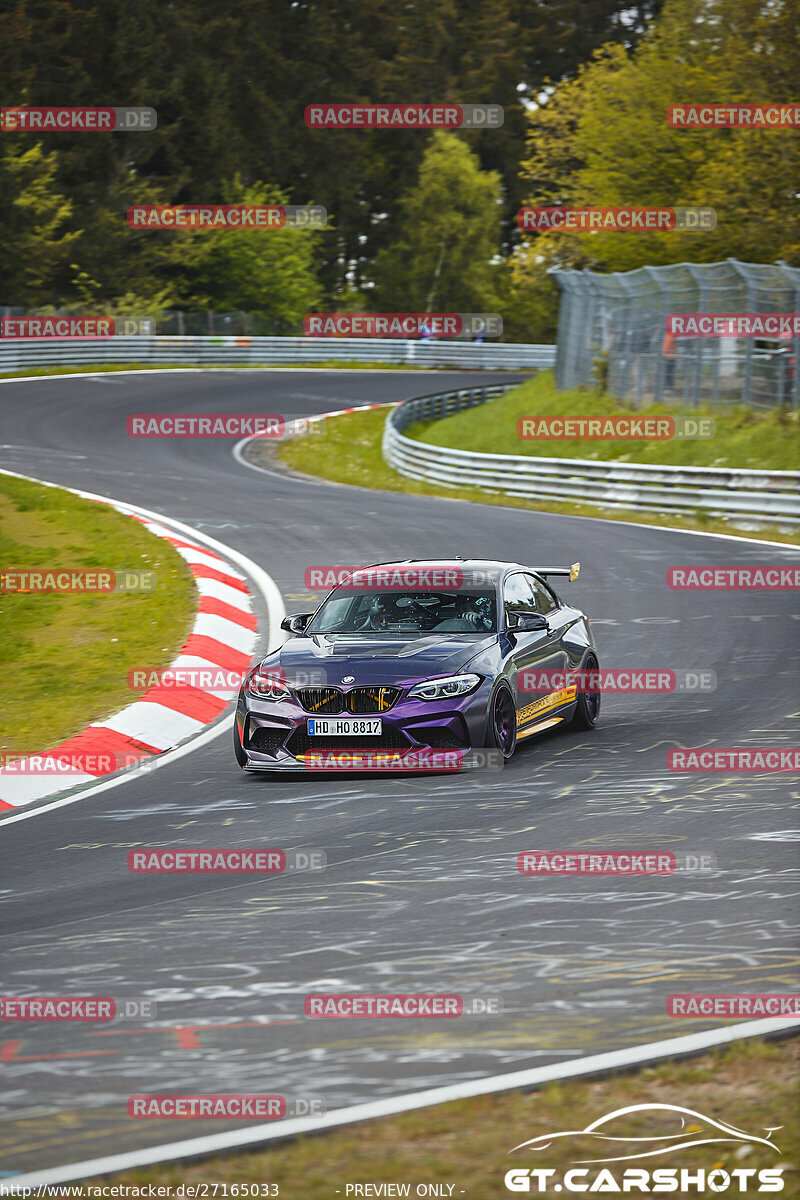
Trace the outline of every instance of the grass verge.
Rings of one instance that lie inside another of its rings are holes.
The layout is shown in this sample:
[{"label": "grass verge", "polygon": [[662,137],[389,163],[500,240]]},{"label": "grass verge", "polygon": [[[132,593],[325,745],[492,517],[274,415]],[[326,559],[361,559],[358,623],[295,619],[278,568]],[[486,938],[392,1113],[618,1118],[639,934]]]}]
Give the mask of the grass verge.
[{"label": "grass verge", "polygon": [[[436,446],[490,453],[688,466],[780,470],[800,470],[800,410],[781,410],[758,412],[745,406],[692,408],[654,403],[642,411],[612,398],[586,390],[557,392],[553,372],[543,372],[496,400],[425,425],[410,426],[405,435]],[[716,426],[714,437],[705,439],[620,441],[520,439],[517,435],[517,420],[522,417],[607,417],[633,414],[649,417],[712,417]]]},{"label": "grass verge", "polygon": [[0,562],[4,568],[155,570],[158,588],[152,593],[61,594],[0,592],[0,620],[4,632],[0,648],[0,670],[9,683],[0,696],[0,753],[22,755],[48,749],[97,720],[129,704],[141,694],[128,688],[127,673],[130,668],[164,668],[174,659],[191,628],[196,607],[193,577],[184,561],[167,542],[144,529],[141,524],[103,504],[80,498],[67,491],[0,474]]},{"label": "grass verge", "polygon": [[[278,1190],[265,1193],[290,1200],[345,1200],[347,1183],[406,1183],[413,1198],[418,1184],[445,1183],[454,1186],[438,1195],[467,1195],[477,1200],[509,1200],[503,1177],[511,1167],[555,1168],[548,1191],[553,1196],[557,1179],[581,1160],[635,1152],[635,1144],[609,1151],[586,1137],[559,1139],[545,1152],[508,1154],[515,1145],[544,1134],[585,1128],[590,1122],[630,1104],[663,1103],[681,1106],[733,1125],[749,1134],[766,1137],[765,1129],[783,1127],[771,1136],[781,1152],[738,1144],[708,1145],[633,1163],[615,1163],[610,1167],[620,1179],[625,1167],[658,1168],[673,1166],[706,1170],[784,1168],[784,1197],[797,1196],[800,1133],[793,1115],[797,1110],[800,1040],[779,1042],[745,1041],[703,1056],[603,1078],[552,1083],[535,1092],[513,1091],[444,1104],[335,1131],[318,1138],[300,1138],[268,1149],[221,1155],[199,1162],[137,1169],[107,1178],[111,1184],[176,1186],[210,1180],[232,1184],[274,1183]],[[617,1119],[616,1135],[645,1137],[675,1133],[679,1123],[645,1113]],[[175,1138],[194,1136],[174,1121],[165,1123]],[[693,1188],[671,1192],[677,1197],[702,1195]],[[591,1164],[587,1183],[603,1167]],[[758,1181],[750,1178],[749,1193],[758,1192]],[[727,1194],[740,1194],[735,1177]],[[361,1191],[361,1195],[400,1194]],[[531,1195],[537,1194],[537,1180],[532,1181]]]},{"label": "grass verge", "polygon": [[[772,526],[757,526],[752,522],[742,522],[737,526],[699,511],[693,515],[680,516],[639,510],[622,510],[570,503],[539,502],[474,487],[449,488],[407,478],[386,465],[381,452],[382,433],[388,409],[374,409],[325,419],[323,433],[287,440],[277,450],[278,460],[296,471],[346,484],[402,493],[444,497],[536,511],[616,520],[675,528],[736,535],[800,545],[800,531],[788,532]],[[248,445],[246,455],[251,462],[268,467],[274,467],[276,449],[268,442],[256,440]]]}]

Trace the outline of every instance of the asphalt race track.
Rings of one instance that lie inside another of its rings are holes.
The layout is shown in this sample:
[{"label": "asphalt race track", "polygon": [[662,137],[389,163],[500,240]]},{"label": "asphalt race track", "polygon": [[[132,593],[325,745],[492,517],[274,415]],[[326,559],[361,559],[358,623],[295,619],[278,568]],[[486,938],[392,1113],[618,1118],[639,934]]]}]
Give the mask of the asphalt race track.
[{"label": "asphalt race track", "polygon": [[[0,384],[1,464],[11,470],[135,503],[189,524],[252,557],[276,580],[290,612],[310,608],[302,574],[308,565],[464,554],[530,562],[582,562],[581,579],[566,589],[592,618],[602,666],[710,669],[719,677],[714,693],[604,697],[599,728],[589,734],[552,733],[523,745],[505,771],[465,776],[268,781],[237,770],[228,731],[200,749],[137,780],[3,828],[0,843],[1,984],[4,994],[106,995],[158,1001],[157,1019],[104,1026],[50,1022],[0,1029],[0,1170],[9,1174],[225,1129],[233,1123],[129,1120],[125,1101],[133,1093],[273,1093],[322,1099],[329,1108],[712,1028],[719,1023],[667,1018],[666,997],[675,992],[785,992],[797,987],[798,779],[793,775],[678,775],[666,770],[665,752],[676,745],[800,746],[799,627],[796,592],[673,592],[664,579],[671,564],[795,564],[797,550],[449,500],[379,493],[258,473],[233,460],[229,439],[131,440],[124,419],[133,412],[264,412],[298,416],[466,385],[474,374],[234,370],[42,380]],[[515,856],[524,849],[666,848],[717,855],[716,872],[660,878],[536,880],[518,874]],[[325,872],[271,877],[131,875],[125,864],[130,847],[319,847],[328,857]],[[450,992],[502,999],[504,1014],[429,1021],[312,1021],[304,1017],[304,993],[324,991]],[[58,677],[58,645],[44,669]]]}]

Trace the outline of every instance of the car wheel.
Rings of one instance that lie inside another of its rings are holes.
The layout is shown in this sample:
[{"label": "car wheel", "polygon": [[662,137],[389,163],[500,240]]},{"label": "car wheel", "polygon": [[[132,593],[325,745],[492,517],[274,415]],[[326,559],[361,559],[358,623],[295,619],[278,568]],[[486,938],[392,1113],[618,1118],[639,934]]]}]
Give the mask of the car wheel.
[{"label": "car wheel", "polygon": [[233,726],[233,739],[234,751],[237,763],[244,770],[247,764],[247,756],[242,746],[239,734],[238,725],[238,721],[235,716]]},{"label": "car wheel", "polygon": [[[594,692],[579,691],[575,711],[569,723],[570,728],[577,730],[588,730],[594,728],[597,722],[599,715],[601,695],[600,691]],[[595,671],[599,669],[599,665],[595,656],[590,654],[585,659],[581,666],[581,671]]]},{"label": "car wheel", "polygon": [[502,685],[497,688],[492,699],[489,723],[489,732],[490,744],[500,750],[504,759],[508,760],[513,756],[516,744],[516,710],[513,698],[507,686]]}]

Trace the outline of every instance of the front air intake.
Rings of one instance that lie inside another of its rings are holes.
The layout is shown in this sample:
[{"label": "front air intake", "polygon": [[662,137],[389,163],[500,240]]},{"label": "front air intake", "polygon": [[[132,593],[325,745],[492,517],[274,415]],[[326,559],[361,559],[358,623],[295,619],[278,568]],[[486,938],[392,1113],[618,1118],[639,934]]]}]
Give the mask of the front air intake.
[{"label": "front air intake", "polygon": [[368,687],[358,687],[345,691],[335,688],[303,688],[296,691],[297,698],[305,711],[315,714],[338,714],[347,712],[356,715],[377,714],[385,712],[392,708],[402,694],[402,688],[377,685]]}]

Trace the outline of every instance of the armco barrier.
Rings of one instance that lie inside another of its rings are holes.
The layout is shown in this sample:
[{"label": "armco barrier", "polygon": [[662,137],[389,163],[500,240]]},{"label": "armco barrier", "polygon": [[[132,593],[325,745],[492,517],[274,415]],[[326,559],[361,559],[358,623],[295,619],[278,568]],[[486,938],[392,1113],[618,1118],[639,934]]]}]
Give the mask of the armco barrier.
[{"label": "armco barrier", "polygon": [[681,512],[702,510],[714,515],[757,518],[789,523],[800,522],[800,471],[775,471],[667,466],[516,455],[486,454],[429,445],[406,437],[402,432],[411,422],[427,422],[494,399],[515,385],[506,384],[440,393],[407,401],[389,411],[383,435],[383,455],[388,464],[405,476],[453,487],[471,485],[536,500],[570,501],[615,508]]},{"label": "armco barrier", "polygon": [[0,340],[0,372],[55,365],[89,366],[106,363],[169,364],[192,366],[278,364],[311,364],[334,360],[425,367],[449,367],[484,370],[528,371],[553,367],[555,360],[555,346],[509,343],[480,343],[363,338],[131,336],[92,341],[54,340]]}]

